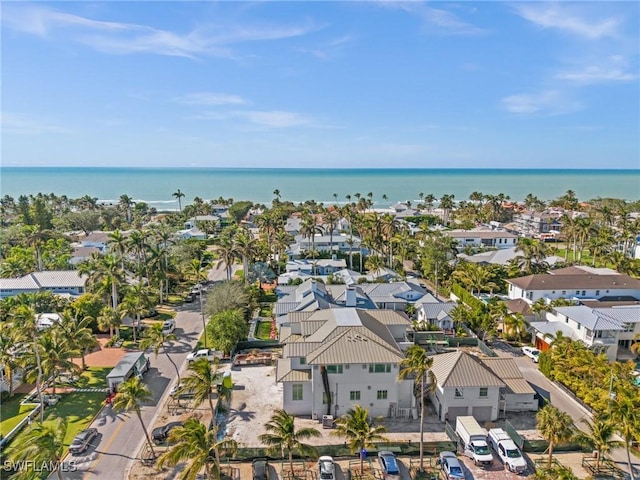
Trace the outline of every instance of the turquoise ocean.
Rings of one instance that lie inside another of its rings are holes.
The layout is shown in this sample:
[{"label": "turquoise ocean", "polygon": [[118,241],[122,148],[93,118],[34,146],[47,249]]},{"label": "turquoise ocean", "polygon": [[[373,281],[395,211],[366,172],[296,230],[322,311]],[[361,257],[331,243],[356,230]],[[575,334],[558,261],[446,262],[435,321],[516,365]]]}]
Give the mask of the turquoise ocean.
[{"label": "turquoise ocean", "polygon": [[348,194],[354,201],[356,192],[365,197],[371,192],[376,206],[383,207],[391,202],[408,200],[415,204],[419,202],[419,194],[432,194],[437,198],[445,194],[454,194],[456,200],[466,200],[473,191],[489,194],[503,193],[514,200],[522,200],[529,192],[544,200],[556,198],[572,189],[581,200],[610,197],[632,200],[640,200],[640,170],[445,169],[255,169],[213,168],[105,168],[83,167],[0,167],[0,185],[1,195],[17,196],[41,193],[50,193],[76,198],[88,195],[107,203],[116,203],[121,195],[125,194],[137,201],[143,201],[160,210],[177,210],[178,204],[172,194],[179,189],[184,193],[183,205],[190,204],[195,196],[207,200],[221,197],[267,204],[273,200],[275,190],[279,190],[282,200],[301,202],[312,199],[326,204],[337,203],[345,202]]}]

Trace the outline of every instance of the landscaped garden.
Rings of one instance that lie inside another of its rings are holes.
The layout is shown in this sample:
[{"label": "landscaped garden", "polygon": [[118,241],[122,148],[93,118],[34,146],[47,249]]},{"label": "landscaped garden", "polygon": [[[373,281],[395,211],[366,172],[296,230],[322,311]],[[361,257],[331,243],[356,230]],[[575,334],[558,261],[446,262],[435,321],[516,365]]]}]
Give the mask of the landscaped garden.
[{"label": "landscaped garden", "polygon": [[2,400],[2,412],[0,424],[0,434],[3,438],[24,418],[35,408],[35,404],[31,404],[21,405],[20,402],[24,399],[26,395],[15,395],[9,399]]},{"label": "landscaped garden", "polygon": [[255,337],[259,339],[267,340],[271,339],[270,335],[271,331],[271,323],[273,322],[267,321],[258,322],[255,333]]}]

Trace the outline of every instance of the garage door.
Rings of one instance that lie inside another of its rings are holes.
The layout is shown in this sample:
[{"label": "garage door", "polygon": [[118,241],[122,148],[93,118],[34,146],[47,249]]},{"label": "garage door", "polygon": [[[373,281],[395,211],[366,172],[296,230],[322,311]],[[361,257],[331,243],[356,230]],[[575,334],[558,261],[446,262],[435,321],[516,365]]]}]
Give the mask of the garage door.
[{"label": "garage door", "polygon": [[451,425],[455,426],[457,416],[466,416],[468,415],[468,411],[467,407],[450,407],[448,410],[448,421]]},{"label": "garage door", "polygon": [[472,415],[476,418],[476,420],[480,422],[485,421],[492,421],[492,406],[484,406],[482,407],[473,407],[473,411]]}]

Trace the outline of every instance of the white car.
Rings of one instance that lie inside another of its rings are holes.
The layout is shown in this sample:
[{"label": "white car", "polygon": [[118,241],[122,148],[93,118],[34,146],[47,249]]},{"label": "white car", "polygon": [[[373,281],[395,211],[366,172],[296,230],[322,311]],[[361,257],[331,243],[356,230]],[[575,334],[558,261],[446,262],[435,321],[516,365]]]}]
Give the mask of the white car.
[{"label": "white car", "polygon": [[319,477],[320,480],[335,480],[335,464],[331,456],[321,456],[318,461]]},{"label": "white car", "polygon": [[175,320],[171,319],[167,320],[163,323],[162,332],[163,335],[168,335],[172,333],[175,329]]},{"label": "white car", "polygon": [[523,353],[530,358],[536,363],[538,363],[539,359],[540,351],[537,349],[533,347],[527,346],[523,346],[522,349]]},{"label": "white car", "polygon": [[192,362],[200,358],[207,358],[211,363],[217,358],[221,358],[221,353],[219,352],[208,349],[201,349],[187,355],[187,361]]}]

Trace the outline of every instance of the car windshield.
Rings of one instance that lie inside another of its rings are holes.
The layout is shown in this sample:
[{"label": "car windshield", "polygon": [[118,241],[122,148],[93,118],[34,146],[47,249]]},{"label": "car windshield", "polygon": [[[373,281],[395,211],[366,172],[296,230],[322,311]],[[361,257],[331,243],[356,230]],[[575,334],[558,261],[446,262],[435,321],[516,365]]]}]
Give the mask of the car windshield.
[{"label": "car windshield", "polygon": [[480,455],[486,455],[490,454],[490,451],[488,446],[476,446],[475,449],[476,453]]},{"label": "car windshield", "polygon": [[517,458],[521,457],[519,450],[515,449],[511,449],[513,450],[506,450],[507,457],[510,458]]},{"label": "car windshield", "polygon": [[451,466],[450,469],[450,474],[455,475],[462,475],[462,469],[458,466]]},{"label": "car windshield", "polygon": [[386,456],[384,458],[388,474],[394,474],[398,473],[398,467],[396,463],[395,458],[391,456]]}]

